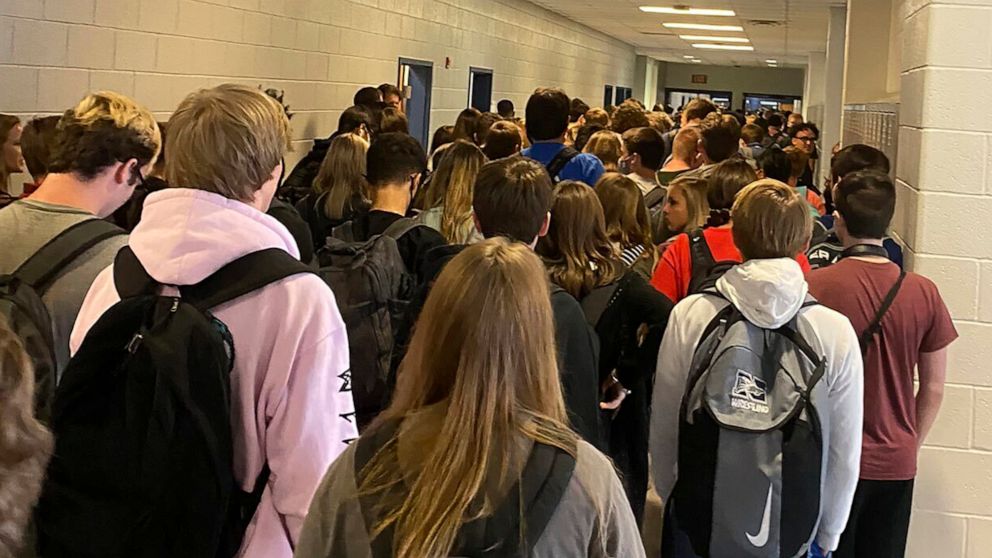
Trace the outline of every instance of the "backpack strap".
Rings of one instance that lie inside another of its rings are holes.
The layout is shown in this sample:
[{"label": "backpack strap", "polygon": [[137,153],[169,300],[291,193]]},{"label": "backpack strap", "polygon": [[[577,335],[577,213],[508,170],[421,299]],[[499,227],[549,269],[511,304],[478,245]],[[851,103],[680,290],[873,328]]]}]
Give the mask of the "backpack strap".
[{"label": "backpack strap", "polygon": [[866,353],[869,347],[873,342],[876,335],[880,334],[882,330],[882,321],[892,305],[901,288],[907,273],[901,269],[899,277],[894,285],[887,294],[870,325],[861,333],[859,340],[862,350],[862,354]]},{"label": "backpack strap", "polygon": [[411,218],[404,217],[395,221],[386,228],[381,235],[397,240],[413,229],[425,225]]},{"label": "backpack strap", "polygon": [[32,286],[39,295],[43,294],[57,275],[74,260],[104,240],[126,234],[121,228],[102,219],[94,218],[78,223],[67,228],[48,242],[18,268],[13,274],[25,283]]},{"label": "backpack strap", "polygon": [[196,285],[178,287],[184,300],[204,311],[219,306],[265,287],[270,284],[294,275],[315,272],[312,268],[304,264],[280,248],[270,248],[245,255],[227,264]]},{"label": "backpack strap", "polygon": [[667,190],[663,187],[657,186],[644,196],[644,201],[646,208],[650,210],[664,201],[667,193]]},{"label": "backpack strap", "polygon": [[558,176],[563,170],[567,164],[580,154],[578,151],[571,147],[565,146],[562,150],[558,152],[552,160],[548,164],[546,168],[553,182],[558,182]]},{"label": "backpack strap", "polygon": [[614,301],[623,289],[621,285],[623,278],[611,284],[596,288],[583,298],[580,302],[583,312],[586,318],[587,323],[595,329],[604,313]]},{"label": "backpack strap", "polygon": [[355,225],[353,220],[344,223],[333,228],[330,233],[331,237],[347,243],[355,242],[356,237],[354,229]]},{"label": "backpack strap", "polygon": [[690,256],[692,266],[690,283],[688,291],[691,294],[704,290],[702,287],[716,263],[716,261],[709,247],[704,235],[703,229],[699,228],[688,233]]}]

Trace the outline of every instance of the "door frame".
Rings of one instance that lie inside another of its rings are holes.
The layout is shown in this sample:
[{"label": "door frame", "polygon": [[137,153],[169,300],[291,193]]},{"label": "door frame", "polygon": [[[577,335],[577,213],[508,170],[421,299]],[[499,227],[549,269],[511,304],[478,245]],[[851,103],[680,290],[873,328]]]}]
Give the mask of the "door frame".
[{"label": "door frame", "polygon": [[424,146],[425,152],[429,147],[432,132],[431,127],[432,98],[433,86],[433,72],[434,64],[432,61],[405,57],[399,57],[397,69],[398,73],[398,82],[403,84],[403,66],[414,66],[430,69],[430,85],[426,91],[426,106],[427,108],[425,116],[426,120],[425,125],[425,134],[424,138],[416,138],[419,140],[423,139],[426,143]]},{"label": "door frame", "polygon": [[[474,79],[476,74],[488,75],[491,79],[494,73],[493,69],[480,67],[470,66],[469,69],[467,96],[467,107],[472,107],[472,100],[474,89]],[[490,106],[484,112],[488,112],[492,110],[492,84],[490,90]]]}]

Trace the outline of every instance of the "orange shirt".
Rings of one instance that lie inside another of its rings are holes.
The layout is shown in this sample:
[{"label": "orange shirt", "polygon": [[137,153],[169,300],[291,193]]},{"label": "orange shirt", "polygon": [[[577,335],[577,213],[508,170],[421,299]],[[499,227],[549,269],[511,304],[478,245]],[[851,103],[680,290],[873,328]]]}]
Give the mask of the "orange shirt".
[{"label": "orange shirt", "polygon": [[[656,268],[651,280],[652,286],[675,303],[688,296],[688,291],[692,276],[692,261],[688,234],[679,234],[668,248]],[[733,241],[732,228],[708,228],[704,230],[703,235],[716,262],[729,261],[742,262],[743,258]],[[810,267],[805,254],[798,254],[796,259],[805,274],[809,273]]]}]

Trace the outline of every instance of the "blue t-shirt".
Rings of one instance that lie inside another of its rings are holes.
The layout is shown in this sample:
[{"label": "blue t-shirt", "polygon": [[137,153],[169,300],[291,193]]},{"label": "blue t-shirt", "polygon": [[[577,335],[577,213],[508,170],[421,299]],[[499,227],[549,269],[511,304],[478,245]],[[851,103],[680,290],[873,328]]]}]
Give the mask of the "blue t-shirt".
[{"label": "blue t-shirt", "polygon": [[[594,154],[580,153],[565,165],[558,177],[562,180],[573,180],[583,182],[593,187],[605,171],[602,163]],[[566,147],[561,143],[537,143],[522,151],[523,156],[533,159],[545,166],[549,165],[556,155]]]}]

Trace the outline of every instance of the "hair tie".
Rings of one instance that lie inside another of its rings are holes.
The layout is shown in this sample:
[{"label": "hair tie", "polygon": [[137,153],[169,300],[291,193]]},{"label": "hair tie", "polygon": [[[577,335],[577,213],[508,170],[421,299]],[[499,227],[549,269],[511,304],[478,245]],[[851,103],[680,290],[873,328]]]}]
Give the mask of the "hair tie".
[{"label": "hair tie", "polygon": [[711,209],[706,225],[706,226],[711,228],[723,226],[731,222],[731,213],[729,209]]}]

